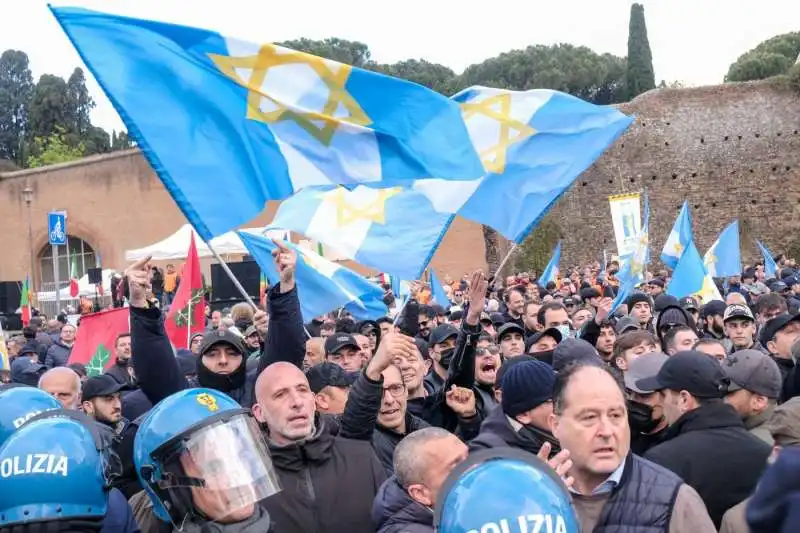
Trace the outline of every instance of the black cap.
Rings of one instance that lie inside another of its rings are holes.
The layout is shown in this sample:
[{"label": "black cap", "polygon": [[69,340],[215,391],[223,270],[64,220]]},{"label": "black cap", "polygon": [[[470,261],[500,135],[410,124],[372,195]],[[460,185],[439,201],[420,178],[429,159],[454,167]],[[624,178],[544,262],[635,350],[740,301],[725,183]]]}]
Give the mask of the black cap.
[{"label": "black cap", "polygon": [[703,318],[715,316],[723,316],[727,307],[724,301],[720,300],[712,300],[707,303],[702,307],[701,314]]},{"label": "black cap", "polygon": [[346,347],[351,347],[357,350],[360,348],[355,338],[351,334],[339,332],[337,332],[327,337],[325,343],[325,351],[327,355],[334,354]]},{"label": "black cap", "polygon": [[600,297],[601,294],[596,288],[591,287],[585,288],[580,290],[580,296],[581,300],[586,301],[592,298]]},{"label": "black cap", "polygon": [[463,315],[464,315],[463,311],[459,309],[450,312],[449,319],[452,321],[460,320],[463,319]]},{"label": "black cap", "polygon": [[698,307],[696,302],[694,298],[690,296],[686,296],[679,300],[681,307],[686,310],[690,310],[697,311]]},{"label": "black cap", "polygon": [[340,366],[336,364],[328,362],[323,362],[309,369],[306,373],[310,388],[315,395],[328,386],[343,388],[349,387],[354,383],[358,376],[358,372],[347,372]]},{"label": "black cap", "polygon": [[431,331],[428,342],[430,347],[442,343],[449,338],[458,336],[458,329],[451,324],[443,324],[436,327]]},{"label": "black cap", "polygon": [[566,297],[568,298],[564,298],[562,302],[564,306],[573,306],[577,304],[575,298],[571,297]]},{"label": "black cap", "polygon": [[87,401],[97,397],[109,396],[116,393],[133,389],[127,384],[120,383],[110,375],[106,374],[102,374],[87,379],[82,386],[82,400]]},{"label": "black cap", "polygon": [[204,337],[199,349],[200,355],[204,354],[214,346],[221,344],[227,344],[231,346],[242,355],[246,353],[240,337],[231,331],[226,330],[224,331],[214,330],[205,333]]},{"label": "black cap", "polygon": [[498,312],[494,312],[490,314],[490,318],[492,322],[495,327],[498,327],[504,323],[505,323],[505,318],[503,314]]},{"label": "black cap", "polygon": [[791,322],[800,321],[800,314],[791,315],[787,314],[782,314],[766,322],[766,323],[761,330],[759,337],[761,344],[765,346],[767,342],[775,338],[777,333]]},{"label": "black cap", "polygon": [[538,332],[527,339],[527,345],[531,346],[537,342],[543,337],[547,336],[553,338],[557,344],[561,342],[563,338],[561,333],[558,329],[554,328],[550,328],[545,330]]},{"label": "black cap", "polygon": [[505,335],[511,333],[515,332],[520,334],[523,338],[525,333],[523,328],[518,324],[514,322],[507,322],[500,327],[497,331],[497,339],[499,343]]},{"label": "black cap", "polygon": [[685,390],[694,396],[701,398],[722,398],[727,393],[729,381],[725,375],[719,362],[713,357],[699,351],[691,350],[672,355],[663,365],[656,376],[643,379],[636,381],[636,387],[642,390],[654,391],[666,389],[679,391]]},{"label": "black cap", "polygon": [[647,283],[651,285],[657,286],[663,289],[665,287],[665,283],[663,279],[659,278],[654,278]]}]

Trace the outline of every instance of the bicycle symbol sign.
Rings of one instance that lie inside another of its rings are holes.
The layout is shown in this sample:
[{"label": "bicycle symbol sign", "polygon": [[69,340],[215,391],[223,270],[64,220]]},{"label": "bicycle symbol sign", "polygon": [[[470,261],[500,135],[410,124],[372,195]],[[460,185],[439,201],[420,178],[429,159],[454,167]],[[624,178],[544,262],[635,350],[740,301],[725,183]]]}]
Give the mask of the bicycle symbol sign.
[{"label": "bicycle symbol sign", "polygon": [[66,213],[62,212],[52,212],[48,214],[48,226],[49,244],[54,245],[67,245]]}]

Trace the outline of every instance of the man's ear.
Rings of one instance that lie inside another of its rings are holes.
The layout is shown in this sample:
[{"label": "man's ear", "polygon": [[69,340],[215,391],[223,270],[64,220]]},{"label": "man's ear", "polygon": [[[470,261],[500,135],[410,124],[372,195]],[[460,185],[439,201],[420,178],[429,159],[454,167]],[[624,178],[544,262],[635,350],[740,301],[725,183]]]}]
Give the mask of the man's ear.
[{"label": "man's ear", "polygon": [[427,507],[433,507],[435,503],[432,498],[431,492],[425,485],[419,484],[412,484],[407,488],[407,492],[413,500]]}]

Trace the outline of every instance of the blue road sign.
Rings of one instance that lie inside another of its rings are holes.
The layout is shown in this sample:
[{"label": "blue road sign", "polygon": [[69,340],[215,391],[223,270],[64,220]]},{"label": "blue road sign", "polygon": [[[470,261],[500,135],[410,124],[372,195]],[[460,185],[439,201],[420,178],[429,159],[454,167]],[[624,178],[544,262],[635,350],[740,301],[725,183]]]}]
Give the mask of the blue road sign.
[{"label": "blue road sign", "polygon": [[48,215],[48,228],[49,244],[54,245],[67,245],[66,212],[50,212]]}]

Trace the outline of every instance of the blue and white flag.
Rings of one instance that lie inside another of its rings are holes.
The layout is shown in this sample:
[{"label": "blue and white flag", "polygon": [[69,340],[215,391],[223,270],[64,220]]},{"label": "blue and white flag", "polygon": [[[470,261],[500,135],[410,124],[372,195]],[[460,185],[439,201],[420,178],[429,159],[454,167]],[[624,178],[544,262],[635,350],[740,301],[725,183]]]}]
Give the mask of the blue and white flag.
[{"label": "blue and white flag", "polygon": [[714,300],[721,300],[722,298],[712,278],[706,270],[702,258],[691,240],[673,271],[671,279],[666,289],[666,293],[679,298],[698,295],[704,304]]},{"label": "blue and white flag", "polygon": [[645,281],[645,274],[646,266],[649,260],[649,218],[650,214],[649,205],[649,199],[647,193],[645,193],[644,206],[644,215],[643,222],[638,237],[637,247],[632,254],[626,256],[625,260],[617,277],[620,283],[617,294],[612,304],[611,313],[613,314],[622,304],[626,302],[629,296],[634,293],[636,287]]},{"label": "blue and white flag", "polygon": [[735,220],[720,233],[717,239],[704,256],[704,264],[709,274],[713,277],[727,277],[741,274],[742,269],[741,266],[741,258],[738,220]]},{"label": "blue and white flag", "polygon": [[764,266],[765,276],[768,278],[775,277],[778,270],[778,268],[773,255],[765,245],[760,241],[756,239],[756,243],[762,255],[764,262]]},{"label": "blue and white flag", "polygon": [[343,256],[379,271],[406,279],[420,278],[454,216],[437,212],[423,194],[414,190],[399,188],[376,189],[359,186],[351,190],[341,187],[329,189],[311,188],[302,190],[281,204],[269,227],[292,230],[322,243]]},{"label": "blue and white flag", "polygon": [[377,188],[396,186],[431,177],[447,180],[476,180],[486,171],[472,143],[458,103],[420,85],[274,45],[243,42],[206,30],[67,7],[50,9],[126,125],[129,132],[189,222],[206,242],[260,215],[267,201],[284,199],[304,187],[313,185],[364,184]]},{"label": "blue and white flag", "polygon": [[556,282],[559,274],[559,267],[561,251],[561,241],[559,241],[556,246],[548,263],[544,270],[538,279],[538,284],[545,289],[549,282]]},{"label": "blue and white flag", "polygon": [[[295,279],[304,322],[309,322],[314,318],[339,308],[343,307],[355,318],[359,320],[377,319],[388,314],[388,310],[383,300],[384,292],[382,288],[347,268],[327,260],[310,250],[305,249],[290,243],[284,243],[297,252],[298,258],[295,273]],[[238,235],[271,284],[280,283],[280,278],[273,261],[272,253],[277,247],[270,239],[243,231],[237,231]]]},{"label": "blue and white flag", "polygon": [[447,182],[435,179],[419,181],[413,186],[427,195],[437,210],[447,213],[456,213],[466,218],[493,228],[510,240],[520,243],[580,175],[611,145],[633,120],[610,106],[598,106],[561,92],[539,89],[522,92],[474,86],[451,97],[460,104],[469,133],[476,150],[481,154],[486,173],[484,178],[470,182]]},{"label": "blue and white flag", "polygon": [[434,271],[431,268],[430,275],[430,281],[432,297],[435,302],[440,305],[446,309],[450,307],[451,303],[444,290],[442,285],[438,279]]},{"label": "blue and white flag", "polygon": [[693,240],[691,216],[689,210],[688,201],[685,201],[668,237],[662,252],[661,257],[662,262],[670,268],[675,269],[682,255],[692,241]]}]

